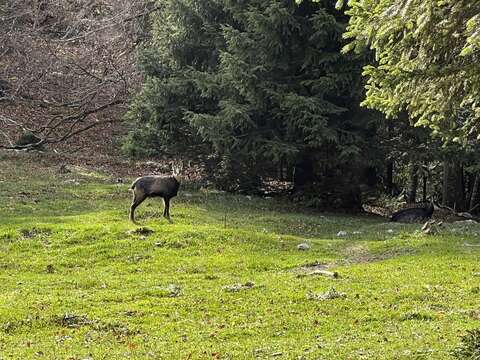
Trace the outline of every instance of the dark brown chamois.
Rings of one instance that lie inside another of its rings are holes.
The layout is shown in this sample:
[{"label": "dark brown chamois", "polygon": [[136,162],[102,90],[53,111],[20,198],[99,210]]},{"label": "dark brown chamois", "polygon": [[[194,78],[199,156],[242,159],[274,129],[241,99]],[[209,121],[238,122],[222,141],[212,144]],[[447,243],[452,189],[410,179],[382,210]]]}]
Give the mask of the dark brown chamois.
[{"label": "dark brown chamois", "polygon": [[170,208],[170,200],[177,195],[180,184],[179,168],[173,167],[173,175],[169,176],[155,175],[145,176],[137,178],[133,183],[130,188],[133,192],[133,200],[130,209],[129,219],[135,223],[134,213],[136,208],[147,198],[152,197],[162,197],[164,201],[164,209],[163,216],[171,223],[169,208]]},{"label": "dark brown chamois", "polygon": [[411,208],[400,210],[392,214],[390,221],[397,222],[415,222],[428,220],[432,217],[434,210],[434,205],[433,200],[430,204],[425,207]]}]

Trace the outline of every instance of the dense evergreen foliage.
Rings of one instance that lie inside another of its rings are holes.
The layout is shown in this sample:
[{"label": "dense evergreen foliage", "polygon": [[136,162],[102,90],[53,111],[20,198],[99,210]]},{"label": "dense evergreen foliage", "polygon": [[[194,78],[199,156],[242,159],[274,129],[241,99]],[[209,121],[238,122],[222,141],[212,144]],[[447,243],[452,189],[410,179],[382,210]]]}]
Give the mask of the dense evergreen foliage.
[{"label": "dense evergreen foliage", "polygon": [[375,158],[376,142],[372,141],[376,133],[376,121],[371,114],[359,108],[362,88],[361,77],[362,56],[341,54],[342,36],[348,19],[329,2],[259,1],[172,1],[168,2],[155,27],[155,40],[142,55],[140,63],[146,76],[146,82],[130,111],[129,118],[136,124],[126,147],[134,154],[166,152],[178,153],[190,149],[202,153],[209,152],[216,157],[218,166],[215,173],[230,190],[257,187],[261,176],[276,175],[279,168],[292,169],[297,189],[318,181],[333,187],[335,183],[351,192],[350,184],[357,185],[366,162]]},{"label": "dense evergreen foliage", "polygon": [[186,111],[208,111],[214,106],[213,101],[202,96],[193,76],[197,71],[212,71],[217,67],[220,49],[224,43],[220,33],[220,20],[225,16],[222,8],[216,0],[194,1],[169,0],[162,3],[162,11],[153,19],[152,30],[152,41],[139,53],[138,64],[145,77],[141,93],[135,98],[127,115],[134,125],[125,147],[129,153],[136,156],[180,153],[205,152],[206,148],[196,149],[202,144],[196,130],[190,126],[185,116]]},{"label": "dense evergreen foliage", "polygon": [[[367,77],[366,98],[362,104],[370,108],[376,109],[393,118],[406,118],[412,125],[429,127],[437,141],[431,141],[427,135],[421,142],[423,148],[421,161],[430,168],[435,168],[435,163],[444,162],[442,171],[436,178],[437,183],[443,177],[442,190],[437,192],[444,204],[460,209],[474,210],[478,201],[479,165],[478,160],[478,124],[480,116],[478,101],[480,94],[480,71],[478,66],[480,2],[464,0],[421,1],[417,0],[353,0],[348,3],[349,26],[344,36],[352,41],[344,47],[344,52],[354,49],[362,53],[366,47],[374,51],[377,60],[365,66],[364,73]],[[417,137],[423,131],[416,128],[412,134]],[[414,170],[409,177],[413,179],[419,174]],[[411,166],[420,170],[419,164],[414,161]],[[343,1],[338,1],[337,8],[345,6]],[[438,138],[443,138],[443,144],[439,143]]]},{"label": "dense evergreen foliage", "polygon": [[132,156],[201,156],[217,186],[230,191],[258,191],[268,179],[293,181],[295,190],[307,204],[323,207],[353,207],[361,202],[360,195],[375,188],[394,196],[402,195],[409,203],[433,197],[457,209],[471,209],[478,203],[480,183],[477,140],[479,71],[476,62],[478,55],[478,3],[465,1],[359,0],[334,4],[330,1],[256,0],[167,0],[151,20],[151,39],[139,54],[138,63],[144,77],[143,87],[132,103],[127,117],[132,127],[124,147]]},{"label": "dense evergreen foliage", "polygon": [[480,109],[478,102],[480,95],[480,73],[478,69],[480,37],[480,2],[469,0],[354,0],[349,2],[350,8],[347,12],[351,17],[348,29],[344,37],[354,40],[345,47],[345,51],[355,48],[361,52],[367,46],[375,51],[377,62],[365,68],[365,74],[368,78],[367,95],[364,105],[380,110],[390,116],[396,116],[399,112],[407,111],[412,121],[419,125],[429,126],[436,133],[459,142],[466,142],[471,136],[479,137],[478,124]]}]

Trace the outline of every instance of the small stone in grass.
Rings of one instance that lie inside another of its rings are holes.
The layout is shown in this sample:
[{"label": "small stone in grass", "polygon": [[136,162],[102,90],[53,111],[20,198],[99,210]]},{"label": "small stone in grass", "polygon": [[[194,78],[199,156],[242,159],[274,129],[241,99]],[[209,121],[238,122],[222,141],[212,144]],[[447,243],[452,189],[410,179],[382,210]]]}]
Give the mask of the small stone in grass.
[{"label": "small stone in grass", "polygon": [[310,249],[310,245],[306,243],[302,243],[298,245],[297,244],[297,249],[301,251],[306,251]]},{"label": "small stone in grass", "polygon": [[167,297],[176,297],[180,295],[181,293],[181,288],[179,285],[173,284],[169,284],[165,289],[168,293]]},{"label": "small stone in grass", "polygon": [[346,298],[347,295],[345,293],[336,291],[333,287],[331,289],[324,293],[308,293],[307,295],[307,299],[312,300],[317,300],[321,301],[339,298]]}]

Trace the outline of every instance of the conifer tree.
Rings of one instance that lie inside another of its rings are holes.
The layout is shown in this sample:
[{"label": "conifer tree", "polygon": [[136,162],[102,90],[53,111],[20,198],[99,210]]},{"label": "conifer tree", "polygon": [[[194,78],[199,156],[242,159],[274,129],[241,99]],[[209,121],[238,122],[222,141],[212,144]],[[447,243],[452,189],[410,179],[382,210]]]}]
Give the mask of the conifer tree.
[{"label": "conifer tree", "polygon": [[[367,46],[375,52],[377,63],[365,66],[365,73],[368,79],[366,99],[363,104],[371,108],[377,109],[392,117],[404,111],[408,111],[410,119],[416,124],[430,127],[433,132],[460,143],[465,143],[471,138],[479,137],[478,124],[480,117],[480,108],[478,100],[480,96],[480,71],[478,66],[480,45],[480,2],[468,0],[352,0],[348,2],[350,8],[347,12],[351,17],[345,37],[352,40],[344,49],[346,51],[354,49],[361,51]],[[345,1],[338,1],[338,7],[342,6]]]},{"label": "conifer tree", "polygon": [[358,182],[358,176],[368,159],[376,159],[375,122],[370,113],[358,107],[362,95],[361,68],[363,56],[340,53],[343,45],[342,35],[348,19],[328,1],[304,1],[299,4],[292,0],[259,1],[221,0],[216,1],[168,0],[164,11],[159,16],[153,43],[144,53],[141,63],[147,77],[143,90],[132,106],[129,117],[135,124],[129,143],[134,152],[139,148],[149,151],[174,151],[190,146],[201,146],[201,152],[214,154],[218,160],[217,175],[229,181],[220,181],[232,190],[244,187],[258,187],[260,178],[280,164],[289,164],[294,170],[296,184],[300,189],[315,181],[334,188]]}]

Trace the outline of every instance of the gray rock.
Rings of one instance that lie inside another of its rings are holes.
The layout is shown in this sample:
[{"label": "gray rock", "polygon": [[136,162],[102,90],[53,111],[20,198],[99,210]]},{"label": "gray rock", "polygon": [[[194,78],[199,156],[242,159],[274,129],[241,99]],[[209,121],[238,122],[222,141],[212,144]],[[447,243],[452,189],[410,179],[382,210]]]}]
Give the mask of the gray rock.
[{"label": "gray rock", "polygon": [[324,293],[308,293],[307,295],[307,299],[312,300],[316,300],[321,301],[334,299],[341,298],[346,298],[347,296],[345,293],[336,291],[333,287],[331,289]]},{"label": "gray rock", "polygon": [[310,249],[310,245],[306,243],[302,243],[298,245],[297,244],[297,249],[301,251],[306,251]]}]

